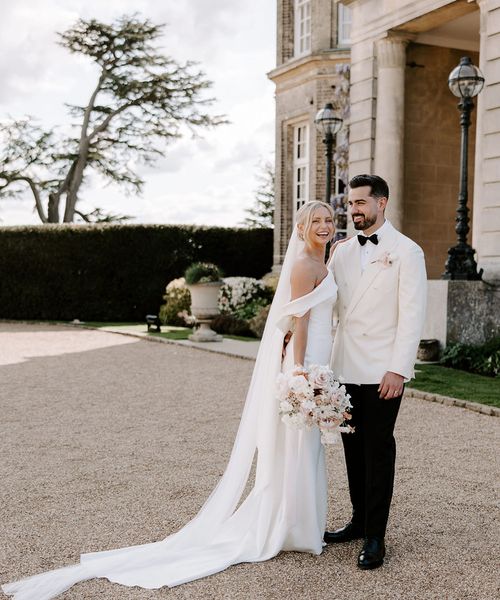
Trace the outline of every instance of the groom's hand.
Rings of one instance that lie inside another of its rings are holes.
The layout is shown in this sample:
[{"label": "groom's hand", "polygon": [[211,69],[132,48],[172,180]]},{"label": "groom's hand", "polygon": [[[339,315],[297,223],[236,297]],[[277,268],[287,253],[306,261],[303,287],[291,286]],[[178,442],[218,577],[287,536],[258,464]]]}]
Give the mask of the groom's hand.
[{"label": "groom's hand", "polygon": [[337,247],[343,243],[344,243],[351,239],[352,236],[346,238],[340,239],[336,241],[331,245],[330,250],[328,261],[329,263],[332,259],[334,253]]},{"label": "groom's hand", "polygon": [[403,391],[404,381],[404,377],[396,373],[392,372],[386,372],[382,379],[378,389],[380,399],[391,399],[396,398],[402,395]]}]

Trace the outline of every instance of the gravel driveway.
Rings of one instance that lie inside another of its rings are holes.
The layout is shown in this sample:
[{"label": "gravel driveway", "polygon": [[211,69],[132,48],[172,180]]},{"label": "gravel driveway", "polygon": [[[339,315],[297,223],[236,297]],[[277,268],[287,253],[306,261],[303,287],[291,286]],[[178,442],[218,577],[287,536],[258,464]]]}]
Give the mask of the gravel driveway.
[{"label": "gravel driveway", "polygon": [[[253,365],[249,361],[168,344],[152,343],[103,332],[39,325],[0,324],[0,579],[1,583],[77,561],[80,553],[156,541],[177,530],[196,513],[223,472],[232,444]],[[361,572],[355,566],[359,542],[326,548],[321,557],[286,552],[265,563],[238,565],[212,577],[175,588],[152,591],[118,586],[101,579],[79,584],[60,597],[73,600],[116,599],[202,599],[421,600],[492,600],[498,597],[496,574],[499,539],[495,532],[495,482],[498,472],[494,454],[498,452],[498,418],[415,399],[404,400],[397,425],[398,454],[395,496],[387,535],[388,553],[385,567],[372,572]],[[348,492],[341,447],[327,449],[330,486],[330,526],[341,526],[349,516]]]}]

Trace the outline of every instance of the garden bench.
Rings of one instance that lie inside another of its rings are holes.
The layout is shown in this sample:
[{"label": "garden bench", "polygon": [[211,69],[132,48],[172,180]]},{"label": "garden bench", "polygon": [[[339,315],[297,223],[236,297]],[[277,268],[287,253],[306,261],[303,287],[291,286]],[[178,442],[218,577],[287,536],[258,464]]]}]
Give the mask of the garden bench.
[{"label": "garden bench", "polygon": [[157,332],[161,333],[161,329],[160,327],[161,323],[159,317],[156,315],[146,315],[147,331],[149,332],[152,327],[155,327]]}]

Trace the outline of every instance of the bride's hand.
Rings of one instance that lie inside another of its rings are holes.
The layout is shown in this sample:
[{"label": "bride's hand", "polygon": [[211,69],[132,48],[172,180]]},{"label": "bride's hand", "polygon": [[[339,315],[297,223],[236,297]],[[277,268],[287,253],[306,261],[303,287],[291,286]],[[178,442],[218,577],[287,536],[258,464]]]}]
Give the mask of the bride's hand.
[{"label": "bride's hand", "polygon": [[294,367],[293,371],[293,375],[297,376],[301,375],[305,377],[306,380],[308,380],[308,371],[304,366],[300,364],[296,364]]},{"label": "bride's hand", "polygon": [[293,332],[292,331],[288,331],[285,335],[283,342],[282,353],[282,361],[285,357],[286,353],[286,348],[293,334]]}]

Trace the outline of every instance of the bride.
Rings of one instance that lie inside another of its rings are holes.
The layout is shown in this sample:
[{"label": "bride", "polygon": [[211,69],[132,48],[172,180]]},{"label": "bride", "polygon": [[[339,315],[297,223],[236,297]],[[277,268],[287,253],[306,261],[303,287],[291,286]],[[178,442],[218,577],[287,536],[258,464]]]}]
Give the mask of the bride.
[{"label": "bride", "polygon": [[[159,542],[81,555],[79,564],[44,573],[2,586],[3,591],[17,600],[50,600],[78,582],[101,577],[126,586],[138,586],[150,589],[177,585],[213,574],[237,563],[265,561],[283,551],[297,551],[321,554],[326,521],[327,499],[325,459],[318,429],[297,430],[286,427],[280,420],[275,392],[275,382],[280,370],[286,371],[295,365],[328,364],[332,345],[331,320],[337,287],[333,275],[324,265],[325,247],[334,234],[333,210],[324,202],[314,201],[305,204],[297,213],[297,224],[292,235],[282,269],[280,279],[267,321],[238,431],[229,462],[223,476],[196,517],[176,533]],[[244,499],[243,494],[255,458],[256,465],[254,486]],[[295,331],[282,359],[284,337],[289,328]]]}]

